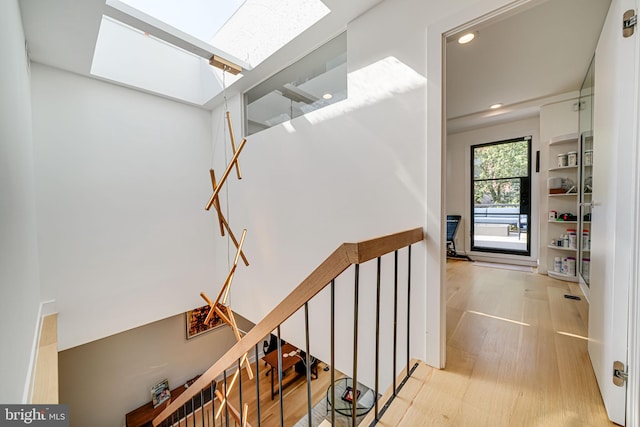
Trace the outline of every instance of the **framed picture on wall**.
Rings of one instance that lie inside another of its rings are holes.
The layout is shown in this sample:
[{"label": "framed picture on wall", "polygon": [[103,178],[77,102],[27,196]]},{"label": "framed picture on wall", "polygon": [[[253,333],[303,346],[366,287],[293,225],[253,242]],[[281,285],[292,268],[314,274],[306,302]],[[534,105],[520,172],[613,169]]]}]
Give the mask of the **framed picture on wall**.
[{"label": "framed picture on wall", "polygon": [[167,378],[151,388],[152,401],[154,408],[158,407],[160,405],[164,402],[170,399],[171,395]]},{"label": "framed picture on wall", "polygon": [[186,312],[186,338],[189,339],[224,325],[224,323],[220,317],[216,314],[215,314],[207,325],[205,321],[210,309],[208,305],[203,306]]}]

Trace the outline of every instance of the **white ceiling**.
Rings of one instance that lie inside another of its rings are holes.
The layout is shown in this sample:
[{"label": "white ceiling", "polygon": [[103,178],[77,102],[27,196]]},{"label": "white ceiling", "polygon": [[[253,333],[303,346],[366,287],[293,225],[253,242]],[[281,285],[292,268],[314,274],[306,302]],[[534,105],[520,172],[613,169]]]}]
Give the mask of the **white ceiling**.
[{"label": "white ceiling", "polygon": [[[536,114],[541,103],[548,102],[548,97],[578,90],[593,54],[610,0],[534,0],[512,12],[471,27],[479,36],[469,45],[460,45],[454,41],[447,43],[446,83],[447,113],[450,132],[502,120]],[[23,22],[32,60],[41,63],[91,77],[90,73],[94,50],[106,0],[20,0]],[[226,92],[230,96],[243,92],[281,69],[344,30],[349,22],[382,0],[322,0],[332,12],[254,69],[248,72]],[[203,106],[211,109],[221,101],[219,94]],[[497,102],[506,104],[500,111],[489,111],[488,106]]]},{"label": "white ceiling", "polygon": [[[95,47],[105,6],[106,0],[20,0],[23,23],[32,61],[40,63],[90,77],[95,77],[90,74]],[[243,72],[244,76],[226,92],[230,96],[242,92],[308,53],[311,48],[318,46],[345,30],[348,23],[382,0],[321,0],[332,12],[252,70]],[[211,109],[220,103],[221,93],[202,106]]]},{"label": "white ceiling", "polygon": [[[506,118],[510,119],[536,114],[540,105],[555,99],[556,95],[579,90],[595,49],[609,5],[611,0],[549,0],[534,2],[515,10],[513,14],[505,15],[471,27],[469,31],[477,31],[477,38],[469,44],[461,45],[452,37],[448,40],[446,51],[446,102],[449,133],[496,122]],[[506,107],[497,111],[489,110],[489,105],[502,102]]]}]

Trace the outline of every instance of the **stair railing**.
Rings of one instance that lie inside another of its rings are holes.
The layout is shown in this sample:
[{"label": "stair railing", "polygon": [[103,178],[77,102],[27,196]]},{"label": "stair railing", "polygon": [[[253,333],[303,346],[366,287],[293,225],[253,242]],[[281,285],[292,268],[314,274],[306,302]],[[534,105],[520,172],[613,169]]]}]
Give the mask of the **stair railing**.
[{"label": "stair railing", "polygon": [[[224,423],[228,426],[230,422],[240,426],[248,426],[247,406],[242,400],[241,359],[253,349],[256,357],[256,386],[257,426],[261,425],[258,372],[258,343],[277,330],[277,346],[279,365],[278,376],[280,415],[280,426],[284,427],[284,414],[282,386],[282,346],[280,338],[280,326],[300,309],[304,307],[306,342],[306,352],[308,423],[311,427],[311,362],[310,358],[308,304],[310,300],[327,286],[331,286],[331,385],[335,384],[335,298],[335,279],[351,265],[355,265],[354,304],[354,336],[352,385],[357,388],[359,273],[359,265],[377,258],[376,357],[374,420],[371,425],[375,425],[414,369],[409,367],[410,306],[409,297],[411,290],[411,245],[424,239],[423,228],[417,228],[357,243],[343,243],[280,303],[205,372],[186,390],[168,405],[153,421],[153,426],[210,425],[209,415],[205,416],[204,403],[211,401],[211,413],[219,415],[224,411]],[[380,272],[381,256],[394,252],[394,316],[393,347],[393,393],[383,408],[379,408],[379,358],[380,286]],[[406,376],[400,385],[396,385],[396,377],[398,290],[398,250],[408,248],[406,335]],[[241,408],[235,408],[226,397],[237,381]],[[352,405],[352,426],[356,427],[357,405]],[[233,366],[236,370],[229,382],[227,371]],[[331,424],[335,426],[335,408],[332,404]],[[331,387],[332,391],[331,402],[336,402],[335,388]]]}]

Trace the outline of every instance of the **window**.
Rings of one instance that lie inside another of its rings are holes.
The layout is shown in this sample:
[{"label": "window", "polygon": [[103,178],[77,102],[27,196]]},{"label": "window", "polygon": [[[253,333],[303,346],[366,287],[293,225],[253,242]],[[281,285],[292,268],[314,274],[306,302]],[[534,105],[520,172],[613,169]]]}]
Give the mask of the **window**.
[{"label": "window", "polygon": [[[94,51],[91,74],[104,79],[197,105],[204,105],[223,91],[222,71],[209,65],[209,59],[215,55],[240,66],[248,72],[331,12],[321,0],[191,0],[187,2],[172,0],[106,0],[100,30]],[[225,83],[227,87],[242,77],[242,73],[234,76],[226,76]]]},{"label": "window", "polygon": [[530,256],[530,243],[529,229],[531,212],[530,200],[531,186],[530,174],[531,136],[520,138],[472,146],[471,151],[471,216],[473,220],[471,224],[472,251],[477,251]]},{"label": "window", "polygon": [[245,93],[245,134],[250,135],[342,100],[347,99],[347,74],[346,33],[343,33],[306,56]]}]

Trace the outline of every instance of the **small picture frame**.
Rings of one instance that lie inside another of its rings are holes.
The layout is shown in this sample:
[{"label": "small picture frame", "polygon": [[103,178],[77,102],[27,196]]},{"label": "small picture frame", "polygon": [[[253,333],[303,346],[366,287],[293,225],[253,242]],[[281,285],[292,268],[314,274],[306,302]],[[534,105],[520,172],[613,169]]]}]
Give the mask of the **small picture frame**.
[{"label": "small picture frame", "polygon": [[[353,402],[353,389],[351,386],[347,386],[346,391],[342,394],[341,398],[345,401],[351,403]],[[359,397],[361,392],[359,391],[361,390],[356,390],[356,402]]]},{"label": "small picture frame", "polygon": [[171,395],[167,378],[151,388],[151,392],[153,407],[156,408],[164,402],[170,400]]},{"label": "small picture frame", "polygon": [[186,338],[189,339],[224,325],[224,322],[215,312],[208,324],[204,324],[210,309],[209,305],[204,306],[200,307],[186,312]]}]

